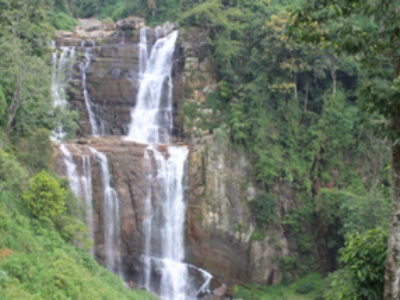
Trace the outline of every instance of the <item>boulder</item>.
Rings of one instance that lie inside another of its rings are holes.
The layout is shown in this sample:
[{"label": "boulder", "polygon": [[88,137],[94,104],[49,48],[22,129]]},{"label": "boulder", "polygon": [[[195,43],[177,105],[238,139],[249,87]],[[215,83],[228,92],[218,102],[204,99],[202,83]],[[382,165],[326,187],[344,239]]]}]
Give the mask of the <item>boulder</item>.
[{"label": "boulder", "polygon": [[131,30],[138,29],[145,26],[145,20],[142,18],[132,16],[127,18],[117,21],[116,26],[119,30]]},{"label": "boulder", "polygon": [[225,295],[227,291],[227,287],[224,283],[222,286],[214,290],[213,291],[213,295],[218,296],[216,297],[221,297]]},{"label": "boulder", "polygon": [[83,30],[88,32],[95,31],[103,30],[103,27],[102,22],[94,18],[89,18],[91,19],[78,19],[79,23],[80,23],[79,28]]}]

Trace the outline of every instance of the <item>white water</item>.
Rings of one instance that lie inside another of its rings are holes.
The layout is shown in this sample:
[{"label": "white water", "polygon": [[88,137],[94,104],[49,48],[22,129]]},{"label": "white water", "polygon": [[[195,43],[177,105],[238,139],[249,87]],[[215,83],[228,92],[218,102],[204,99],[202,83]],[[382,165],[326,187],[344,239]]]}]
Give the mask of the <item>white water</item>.
[{"label": "white water", "polygon": [[[55,108],[63,108],[67,106],[66,94],[65,87],[66,89],[67,80],[71,78],[73,73],[75,52],[75,48],[62,47],[60,50],[60,55],[56,50],[53,54],[53,60],[52,83],[51,87],[52,91],[53,104]],[[53,131],[51,137],[53,140],[58,141],[65,139],[65,134],[61,125],[58,125]]]},{"label": "white water", "polygon": [[159,205],[157,218],[160,241],[160,256],[163,260],[164,264],[161,275],[160,289],[159,294],[162,299],[185,300],[187,296],[188,271],[186,265],[182,263],[185,256],[184,233],[184,227],[186,211],[186,204],[184,200],[184,190],[183,183],[185,166],[189,150],[185,147],[169,147],[168,151],[169,157],[167,160],[159,151],[154,151],[158,174],[157,179],[160,188],[159,191],[161,198],[158,204]]},{"label": "white water", "polygon": [[108,165],[108,159],[106,155],[94,149],[89,147],[89,149],[93,154],[96,161],[100,164],[103,190],[103,220],[105,245],[106,265],[107,269],[117,274],[122,275],[119,245],[120,247],[120,228],[121,224],[120,219],[120,214],[119,201],[117,193],[111,186],[111,178]]},{"label": "white water", "polygon": [[[94,234],[93,211],[93,201],[92,180],[91,161],[89,156],[83,155],[82,158],[82,172],[83,174],[81,178],[82,184],[82,189],[84,194],[84,198],[86,209],[86,223],[89,230],[89,237],[94,241]],[[89,252],[94,256],[94,244]]]},{"label": "white water", "polygon": [[71,153],[68,149],[65,144],[60,145],[60,149],[62,152],[64,157],[64,161],[66,166],[67,174],[68,177],[71,190],[75,195],[76,197],[81,198],[81,186],[78,173],[76,164]]},{"label": "white water", "polygon": [[[140,59],[141,82],[138,94],[136,107],[132,110],[131,117],[132,121],[127,139],[145,143],[169,143],[169,132],[162,132],[163,128],[169,130],[172,126],[172,79],[171,75],[173,63],[172,57],[175,49],[175,45],[178,35],[177,30],[164,38],[157,40],[151,52],[150,57],[146,59],[147,52],[146,29],[141,30]],[[164,91],[167,87],[168,90],[167,95],[167,99],[163,99]]]},{"label": "white water", "polygon": [[[63,144],[59,147],[63,154],[64,160],[66,167],[68,177],[71,190],[77,198],[81,199],[85,203],[86,213],[85,211],[86,219],[86,223],[88,227],[89,231],[89,238],[94,239],[93,214],[93,198],[92,185],[91,164],[90,157],[85,155],[82,156],[82,168],[83,174],[80,178],[78,174],[77,166],[71,153],[65,144]],[[94,256],[94,246],[89,252]]]},{"label": "white water", "polygon": [[91,48],[85,48],[85,54],[86,62],[82,62],[81,61],[80,66],[82,77],[82,85],[84,94],[84,98],[86,107],[88,114],[89,120],[91,127],[93,137],[94,136],[98,136],[102,135],[102,132],[100,132],[93,109],[92,100],[91,102],[90,96],[87,89],[87,77],[86,73],[88,68],[90,67],[91,61],[91,56],[90,54]]},{"label": "white water", "polygon": [[[171,73],[173,64],[173,55],[178,34],[176,31],[167,36],[156,41],[149,58],[147,44],[146,29],[142,29],[140,33],[140,75],[141,83],[137,98],[137,103],[131,114],[132,120],[127,139],[143,143],[149,144],[144,155],[144,160],[148,167],[152,167],[152,160],[154,160],[156,168],[154,177],[151,172],[146,177],[147,191],[147,196],[144,209],[146,217],[143,223],[144,246],[143,253],[143,286],[147,289],[156,293],[164,300],[185,300],[196,299],[198,292],[208,290],[212,276],[205,271],[184,263],[185,255],[185,242],[184,244],[186,211],[185,190],[186,168],[188,153],[188,147],[169,146],[166,154],[161,152],[155,144],[163,143],[168,144],[172,126],[172,96],[173,86]],[[200,286],[189,272],[194,267],[204,281]],[[153,182],[158,189],[153,193]],[[152,198],[156,198],[154,205]]]},{"label": "white water", "polygon": [[[144,247],[144,286],[147,290],[151,290],[151,279],[152,259],[151,261],[152,249],[151,245],[152,239],[152,228],[153,214],[152,195],[152,191],[151,187],[152,183],[152,175],[150,171],[146,179],[147,186],[146,186],[148,193],[145,204],[145,213],[147,218],[143,222],[143,231],[145,240]],[[145,153],[144,158],[148,168],[151,169],[151,158],[149,154],[150,150],[146,150]]]}]

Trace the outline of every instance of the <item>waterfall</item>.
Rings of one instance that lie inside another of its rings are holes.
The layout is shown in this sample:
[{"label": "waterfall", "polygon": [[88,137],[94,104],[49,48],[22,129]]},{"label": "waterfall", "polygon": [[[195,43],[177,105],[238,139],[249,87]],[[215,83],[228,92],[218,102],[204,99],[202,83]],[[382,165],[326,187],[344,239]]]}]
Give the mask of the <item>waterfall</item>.
[{"label": "waterfall", "polygon": [[[82,166],[83,174],[80,178],[78,174],[77,166],[71,153],[68,149],[64,143],[59,147],[63,154],[64,160],[66,167],[68,177],[71,190],[77,198],[82,200],[85,205],[86,224],[89,230],[89,238],[94,239],[93,214],[93,198],[92,185],[91,164],[90,157],[85,155],[82,156]],[[94,256],[94,246],[89,252]]]},{"label": "waterfall", "polygon": [[109,270],[122,276],[119,246],[120,246],[120,214],[119,201],[117,193],[111,186],[111,178],[108,165],[108,159],[106,155],[94,149],[89,147],[89,149],[94,156],[95,161],[99,162],[101,169],[101,174],[103,190],[103,218],[105,233],[104,231],[105,246],[106,266]]},{"label": "waterfall", "polygon": [[147,36],[147,32],[146,28],[141,28],[140,31],[139,56],[139,70],[140,74],[139,75],[141,81],[143,78],[143,76],[146,70],[146,68],[148,57],[148,53]]},{"label": "waterfall", "polygon": [[[93,212],[93,201],[92,180],[91,165],[91,161],[89,156],[84,155],[82,158],[82,175],[81,179],[82,183],[82,189],[84,193],[84,198],[86,209],[86,223],[89,230],[89,237],[94,241],[94,235]],[[94,244],[90,251],[93,257],[94,255]]]},{"label": "waterfall", "polygon": [[99,130],[95,115],[93,111],[93,107],[91,99],[87,89],[87,77],[86,73],[91,63],[91,58],[90,54],[91,48],[85,48],[85,54],[86,62],[82,62],[81,61],[80,66],[82,77],[82,85],[84,94],[84,98],[86,107],[88,114],[89,120],[91,127],[93,137],[94,136],[99,136],[103,134]]},{"label": "waterfall", "polygon": [[76,197],[81,198],[81,186],[79,177],[76,164],[71,153],[67,148],[65,144],[60,145],[60,149],[62,152],[64,157],[64,161],[66,166],[67,174],[68,177],[71,190],[75,195]]},{"label": "waterfall", "polygon": [[[66,95],[66,91],[65,91],[67,80],[71,78],[73,73],[75,52],[75,48],[62,47],[60,50],[60,55],[55,51],[52,58],[53,67],[52,74],[52,83],[51,88],[52,92],[53,104],[56,109],[58,107],[63,108],[67,105]],[[52,140],[59,141],[65,138],[65,134],[61,125],[54,129],[51,136]]]},{"label": "waterfall", "polygon": [[[212,276],[207,272],[185,263],[185,244],[184,240],[185,232],[186,205],[185,196],[187,170],[187,161],[189,152],[187,146],[168,146],[167,153],[159,150],[157,144],[161,143],[169,144],[172,127],[172,95],[173,89],[172,76],[173,56],[178,35],[176,31],[163,38],[157,40],[148,57],[146,28],[140,31],[140,86],[136,106],[132,111],[130,129],[126,139],[149,144],[144,154],[144,161],[150,169],[153,164],[157,169],[146,176],[147,194],[144,210],[146,216],[143,222],[144,247],[142,251],[143,255],[143,286],[147,289],[157,293],[162,300],[184,300],[195,299],[199,292],[208,290]],[[200,275],[203,281],[200,285],[190,273],[194,270]]]},{"label": "waterfall", "polygon": [[[143,256],[144,262],[144,286],[147,290],[151,290],[151,279],[152,259],[151,261],[152,249],[151,245],[152,237],[152,228],[153,214],[151,186],[152,184],[152,175],[150,171],[146,179],[147,186],[146,186],[148,193],[145,204],[145,213],[147,217],[143,222],[143,230],[145,242],[144,245],[144,258]],[[149,154],[149,148],[145,152],[144,158],[148,168],[151,169],[151,158]]]},{"label": "waterfall", "polygon": [[[165,128],[169,131],[172,125],[172,77],[171,75],[173,63],[172,57],[175,49],[175,45],[178,35],[177,30],[164,38],[157,40],[151,52],[150,57],[146,60],[147,51],[143,48],[147,49],[146,34],[146,30],[141,30],[140,57],[141,71],[143,71],[145,64],[145,70],[141,77],[141,82],[138,94],[136,107],[132,110],[131,117],[132,121],[127,139],[145,143],[169,143],[169,132],[162,132]],[[166,98],[164,92],[167,87]]]},{"label": "waterfall", "polygon": [[169,157],[167,160],[159,151],[154,151],[158,174],[157,179],[159,186],[159,193],[162,198],[158,204],[157,223],[155,227],[159,229],[158,234],[159,234],[160,244],[159,254],[163,260],[164,266],[161,273],[160,296],[162,299],[185,300],[187,295],[188,270],[185,264],[182,264],[185,256],[184,233],[184,228],[186,209],[186,205],[184,199],[184,187],[183,185],[185,166],[189,150],[185,147],[169,147],[168,152]]}]

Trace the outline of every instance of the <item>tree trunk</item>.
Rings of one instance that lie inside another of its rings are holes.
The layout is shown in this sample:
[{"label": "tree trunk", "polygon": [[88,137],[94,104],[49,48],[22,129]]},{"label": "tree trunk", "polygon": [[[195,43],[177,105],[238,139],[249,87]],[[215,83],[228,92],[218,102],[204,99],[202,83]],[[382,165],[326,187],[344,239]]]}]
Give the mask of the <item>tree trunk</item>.
[{"label": "tree trunk", "polygon": [[298,97],[297,81],[297,74],[294,74],[294,89],[295,99],[299,98]]},{"label": "tree trunk", "polygon": [[392,208],[389,229],[388,252],[385,267],[385,285],[384,300],[396,300],[400,299],[400,291],[399,287],[400,281],[400,145],[392,146],[392,164],[391,168],[392,200]]},{"label": "tree trunk", "polygon": [[333,96],[334,97],[336,96],[337,86],[337,76],[335,71],[332,71],[331,74],[333,83],[332,81],[332,86],[333,92],[332,90]]}]

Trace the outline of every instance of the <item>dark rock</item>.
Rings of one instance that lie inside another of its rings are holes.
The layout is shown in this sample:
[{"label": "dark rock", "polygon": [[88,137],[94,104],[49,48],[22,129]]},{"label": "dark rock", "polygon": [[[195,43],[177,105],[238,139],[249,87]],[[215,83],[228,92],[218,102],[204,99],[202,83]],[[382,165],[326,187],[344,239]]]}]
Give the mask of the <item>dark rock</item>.
[{"label": "dark rock", "polygon": [[120,30],[131,30],[138,29],[144,26],[145,24],[145,20],[142,18],[132,16],[127,18],[116,22],[116,27]]}]

